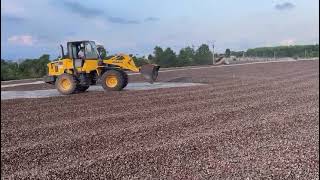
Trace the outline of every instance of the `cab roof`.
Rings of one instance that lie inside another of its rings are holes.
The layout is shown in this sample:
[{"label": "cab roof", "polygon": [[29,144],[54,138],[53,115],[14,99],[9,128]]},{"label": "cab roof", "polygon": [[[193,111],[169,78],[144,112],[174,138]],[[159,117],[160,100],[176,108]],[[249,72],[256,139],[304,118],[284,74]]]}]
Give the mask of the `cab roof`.
[{"label": "cab roof", "polygon": [[88,42],[96,42],[92,40],[79,40],[77,41],[69,41],[66,43],[75,43]]}]

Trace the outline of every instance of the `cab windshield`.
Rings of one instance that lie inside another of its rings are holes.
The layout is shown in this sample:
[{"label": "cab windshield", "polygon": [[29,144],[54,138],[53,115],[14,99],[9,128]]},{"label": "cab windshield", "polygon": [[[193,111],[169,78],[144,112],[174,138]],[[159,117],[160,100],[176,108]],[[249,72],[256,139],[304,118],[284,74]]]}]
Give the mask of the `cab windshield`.
[{"label": "cab windshield", "polygon": [[95,44],[95,42],[91,41],[87,42],[85,44],[85,51],[86,59],[97,59],[98,57],[98,53],[97,48]]}]

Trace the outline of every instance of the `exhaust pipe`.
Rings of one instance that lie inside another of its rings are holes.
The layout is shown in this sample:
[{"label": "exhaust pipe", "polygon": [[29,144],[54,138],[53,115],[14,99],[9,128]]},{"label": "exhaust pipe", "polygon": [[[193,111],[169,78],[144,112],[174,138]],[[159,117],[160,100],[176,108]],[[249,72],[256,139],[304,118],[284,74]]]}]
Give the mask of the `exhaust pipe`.
[{"label": "exhaust pipe", "polygon": [[160,68],[160,66],[159,65],[147,64],[140,67],[140,72],[143,77],[150,83],[152,84],[156,80],[158,76],[158,72]]}]

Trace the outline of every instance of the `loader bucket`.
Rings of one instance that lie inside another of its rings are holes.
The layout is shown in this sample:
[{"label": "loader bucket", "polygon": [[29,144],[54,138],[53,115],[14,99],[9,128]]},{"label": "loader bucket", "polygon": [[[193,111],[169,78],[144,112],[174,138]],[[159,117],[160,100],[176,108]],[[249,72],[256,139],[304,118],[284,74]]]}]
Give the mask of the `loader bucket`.
[{"label": "loader bucket", "polygon": [[140,72],[143,77],[148,80],[148,82],[152,84],[155,80],[156,82],[157,76],[158,78],[158,73],[160,66],[151,64],[147,64],[140,67]]}]

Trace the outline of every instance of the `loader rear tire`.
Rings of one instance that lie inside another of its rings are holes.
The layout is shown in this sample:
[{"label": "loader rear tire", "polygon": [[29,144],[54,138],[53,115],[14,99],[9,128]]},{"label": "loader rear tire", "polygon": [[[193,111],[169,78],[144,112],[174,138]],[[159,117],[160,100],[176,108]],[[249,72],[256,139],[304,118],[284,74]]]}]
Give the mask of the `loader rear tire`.
[{"label": "loader rear tire", "polygon": [[59,75],[55,83],[55,86],[58,91],[62,94],[66,95],[71,94],[76,92],[77,84],[77,82],[74,76],[69,74],[64,73],[64,74]]},{"label": "loader rear tire", "polygon": [[103,88],[108,91],[121,91],[123,88],[125,84],[125,79],[124,74],[116,70],[108,70],[102,75],[101,79],[101,83]]}]

